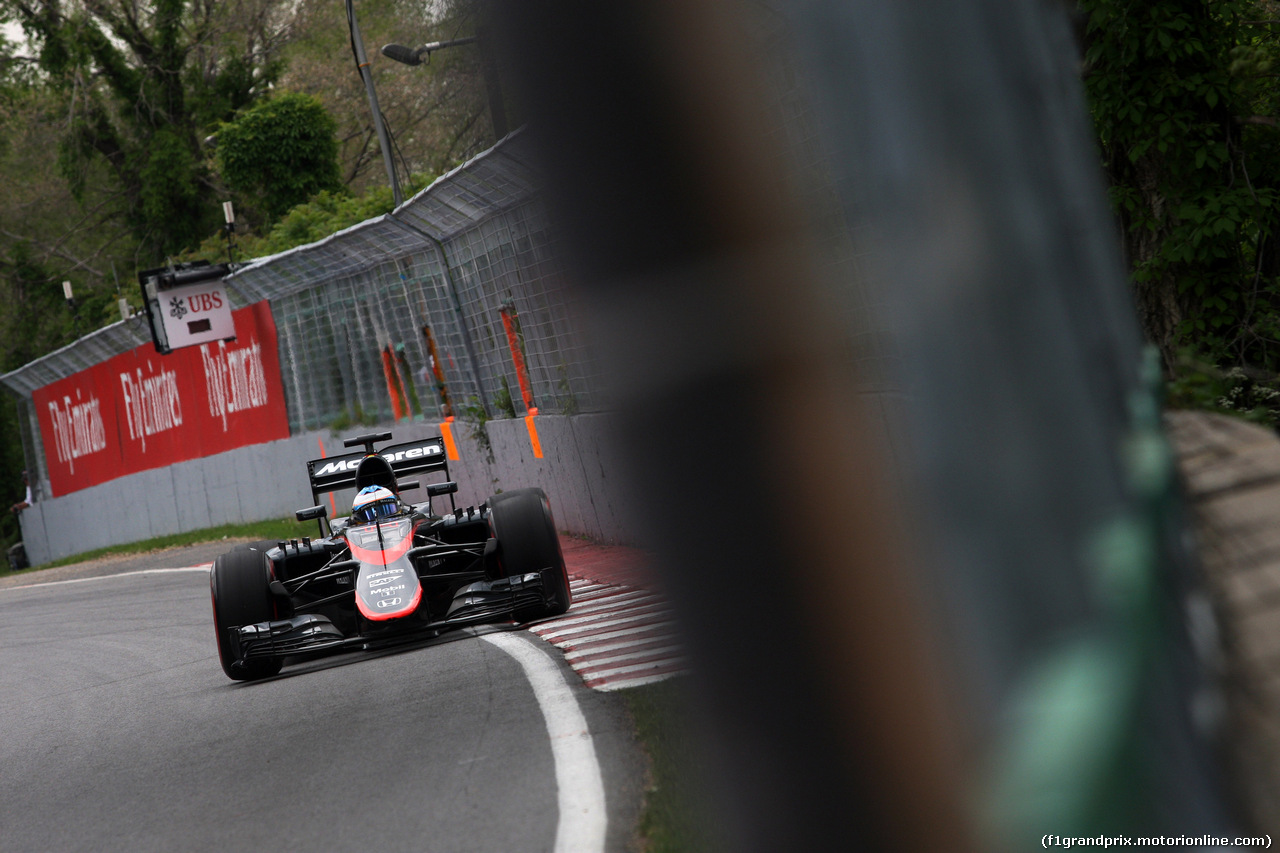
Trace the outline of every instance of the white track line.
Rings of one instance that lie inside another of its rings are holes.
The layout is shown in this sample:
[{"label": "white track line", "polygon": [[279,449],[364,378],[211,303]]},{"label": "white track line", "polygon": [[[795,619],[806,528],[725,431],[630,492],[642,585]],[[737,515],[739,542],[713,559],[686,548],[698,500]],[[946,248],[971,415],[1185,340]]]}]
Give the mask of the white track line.
[{"label": "white track line", "polygon": [[29,589],[40,587],[70,584],[152,574],[164,574],[190,572],[202,572],[207,574],[210,570],[212,563],[198,566],[181,568],[166,568],[139,570],[114,574],[54,581],[38,582],[0,589],[0,592],[15,590]]},{"label": "white track line", "polygon": [[633,592],[605,598],[596,599],[580,606],[576,600],[567,616],[585,615],[585,614],[617,607],[622,604],[633,605],[652,602],[657,603],[664,600],[659,596],[642,592]]},{"label": "white track line", "polygon": [[656,599],[651,601],[641,602],[624,602],[617,606],[608,606],[600,608],[595,608],[593,612],[587,612],[580,616],[573,609],[564,616],[541,624],[556,629],[599,622],[611,616],[619,616],[632,615],[643,612],[667,612],[671,606],[664,600]]},{"label": "white track line", "polygon": [[612,668],[596,671],[588,671],[579,674],[587,681],[603,679],[610,679],[615,676],[637,673],[646,673],[656,670],[674,667],[682,668],[688,663],[682,656],[637,664]]},{"label": "white track line", "polygon": [[646,627],[670,623],[671,612],[667,610],[655,610],[623,618],[613,619],[604,618],[591,622],[545,632],[539,632],[541,636],[551,642],[556,643],[562,638],[587,632],[610,629],[624,625],[630,625],[637,622],[644,621]]},{"label": "white track line", "polygon": [[651,635],[650,639],[677,639],[676,635],[670,622],[663,621],[631,628],[608,632],[595,636],[589,636],[584,638],[572,637],[562,640],[548,640],[562,649],[577,650],[587,644],[628,636],[647,633]]},{"label": "white track line", "polygon": [[558,791],[559,819],[553,853],[595,853],[604,849],[607,819],[602,778],[593,743],[585,718],[569,686],[552,658],[531,642],[511,633],[481,634],[481,639],[501,649],[519,663],[532,687],[545,720],[553,753]]},{"label": "white track line", "polygon": [[618,593],[627,591],[621,587],[594,587],[590,589],[573,589],[573,601],[577,602],[582,601],[593,601],[597,598],[602,598],[606,596],[614,596]]},{"label": "white track line", "polygon": [[678,673],[665,673],[638,678],[613,681],[592,685],[592,689],[602,692],[608,692],[660,682],[674,677]]},{"label": "white track line", "polygon": [[669,649],[681,649],[680,645],[670,642],[664,638],[636,638],[597,644],[591,648],[577,648],[565,651],[565,659],[573,663],[581,659],[619,651],[638,652],[647,650],[662,651]]},{"label": "white track line", "polygon": [[[615,655],[591,656],[584,656],[573,659],[570,664],[581,673],[591,672],[594,668],[626,661],[638,661],[645,660],[653,662],[664,662],[670,660],[683,659],[684,651],[681,646],[670,645],[658,649],[644,650]],[[570,658],[566,653],[566,659]]]},{"label": "white track line", "polygon": [[605,591],[618,588],[618,587],[609,584],[587,583],[571,582],[570,587],[575,597],[580,594],[585,595],[595,594],[601,591]]}]

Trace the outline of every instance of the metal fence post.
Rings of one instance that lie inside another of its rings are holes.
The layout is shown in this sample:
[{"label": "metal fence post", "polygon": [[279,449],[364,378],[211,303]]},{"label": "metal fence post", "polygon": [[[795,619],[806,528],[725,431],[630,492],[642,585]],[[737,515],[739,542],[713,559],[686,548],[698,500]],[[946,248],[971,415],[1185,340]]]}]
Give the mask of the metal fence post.
[{"label": "metal fence post", "polygon": [[438,254],[444,278],[447,284],[450,296],[468,358],[470,362],[472,375],[477,387],[479,403],[487,419],[490,415],[486,393],[480,375],[477,356],[461,305],[453,275],[442,242],[429,233],[397,218],[393,211],[387,218],[407,230],[423,237],[430,242]]}]

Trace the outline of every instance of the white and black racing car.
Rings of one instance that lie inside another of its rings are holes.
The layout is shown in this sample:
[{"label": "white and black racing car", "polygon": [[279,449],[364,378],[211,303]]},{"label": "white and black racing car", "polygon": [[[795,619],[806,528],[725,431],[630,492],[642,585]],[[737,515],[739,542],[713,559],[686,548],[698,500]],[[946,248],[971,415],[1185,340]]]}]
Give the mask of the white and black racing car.
[{"label": "white and black racing car", "polygon": [[[441,437],[374,449],[375,444],[392,439],[389,432],[346,439],[345,447],[364,446],[364,451],[307,462],[313,506],[296,512],[298,520],[316,519],[319,537],[240,546],[216,559],[210,578],[218,652],[224,672],[235,681],[275,676],[286,662],[346,648],[368,648],[462,626],[501,620],[531,621],[564,613],[572,603],[567,574],[547,497],[541,489],[530,488],[501,492],[477,507],[457,508]],[[320,495],[353,486],[358,492],[351,517],[330,520]],[[405,504],[399,494],[419,485],[399,478],[439,472],[445,480],[426,485],[426,503]],[[450,510],[442,515],[435,513],[432,500],[448,497]]]}]

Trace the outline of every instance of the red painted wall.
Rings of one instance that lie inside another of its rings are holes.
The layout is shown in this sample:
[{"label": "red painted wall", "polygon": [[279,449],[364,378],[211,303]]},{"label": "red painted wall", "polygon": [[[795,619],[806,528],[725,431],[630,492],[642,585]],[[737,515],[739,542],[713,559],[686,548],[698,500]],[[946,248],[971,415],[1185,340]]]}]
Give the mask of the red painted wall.
[{"label": "red painted wall", "polygon": [[244,446],[288,437],[289,433],[279,366],[276,331],[267,302],[261,302],[233,312],[237,340],[186,348],[161,357],[149,343],[33,392],[53,494],[57,497],[125,475]]}]

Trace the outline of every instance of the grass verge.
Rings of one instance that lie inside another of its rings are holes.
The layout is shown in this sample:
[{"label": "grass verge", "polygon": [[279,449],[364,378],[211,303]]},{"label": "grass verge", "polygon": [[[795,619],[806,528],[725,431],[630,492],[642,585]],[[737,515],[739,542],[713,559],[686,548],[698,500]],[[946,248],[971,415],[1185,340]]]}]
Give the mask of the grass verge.
[{"label": "grass verge", "polygon": [[688,728],[686,706],[680,678],[620,691],[634,721],[638,737],[650,760],[650,780],[638,828],[644,853],[692,853],[709,850],[710,840],[700,819],[702,812],[697,782],[699,775],[696,758],[700,753]]},{"label": "grass verge", "polygon": [[80,553],[22,570],[28,572],[77,563],[109,555],[142,553],[166,548],[177,547],[224,539],[246,538],[255,540],[286,539],[317,535],[317,527],[314,521],[301,522],[291,519],[280,519],[238,524],[231,524],[200,530],[163,536],[137,542],[111,546]]}]

